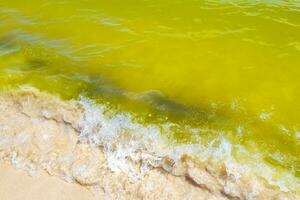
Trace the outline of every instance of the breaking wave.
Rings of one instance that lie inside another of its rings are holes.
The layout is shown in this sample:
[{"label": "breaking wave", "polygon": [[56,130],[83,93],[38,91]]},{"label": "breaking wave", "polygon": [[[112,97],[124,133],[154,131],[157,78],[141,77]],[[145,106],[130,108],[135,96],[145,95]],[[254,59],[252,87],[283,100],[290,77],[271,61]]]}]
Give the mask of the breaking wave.
[{"label": "breaking wave", "polygon": [[[107,165],[112,171],[129,173],[133,180],[141,179],[150,169],[163,163],[165,158],[169,158],[175,163],[185,156],[190,156],[202,162],[208,162],[217,167],[224,164],[226,169],[226,173],[237,179],[245,175],[257,176],[262,178],[272,185],[279,187],[280,190],[286,192],[296,190],[300,187],[300,184],[293,174],[276,170],[262,159],[259,153],[255,154],[249,152],[243,146],[232,144],[229,139],[224,136],[220,136],[212,140],[207,144],[201,141],[201,137],[198,143],[182,144],[176,142],[169,137],[174,129],[178,126],[176,123],[168,122],[157,124],[144,124],[139,122],[133,114],[126,112],[112,112],[110,108],[104,104],[96,104],[92,101],[82,96],[80,102],[84,109],[84,115],[81,121],[80,142],[102,148],[107,158]],[[199,128],[189,127],[190,134],[193,134]]]}]

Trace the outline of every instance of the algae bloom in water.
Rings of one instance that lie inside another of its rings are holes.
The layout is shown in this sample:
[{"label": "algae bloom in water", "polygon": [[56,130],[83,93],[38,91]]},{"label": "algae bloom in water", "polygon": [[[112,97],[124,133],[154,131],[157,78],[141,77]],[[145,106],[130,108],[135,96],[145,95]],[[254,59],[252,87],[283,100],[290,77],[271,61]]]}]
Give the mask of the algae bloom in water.
[{"label": "algae bloom in water", "polygon": [[296,1],[267,0],[259,1],[250,0],[246,1],[178,0],[144,1],[138,0],[82,1],[78,0],[70,1],[36,1],[0,0],[0,87],[5,88],[32,86],[56,94],[68,99],[83,96],[95,100],[100,104],[108,101],[116,109],[120,109],[135,115],[137,119],[146,124],[156,124],[170,122],[177,124],[176,128],[163,134],[179,144],[201,144],[208,146],[218,138],[226,138],[235,148],[232,153],[238,161],[245,159],[244,154],[238,151],[239,147],[246,149],[252,155],[257,155],[280,173],[288,172],[299,185],[300,175],[300,89],[300,3]]}]

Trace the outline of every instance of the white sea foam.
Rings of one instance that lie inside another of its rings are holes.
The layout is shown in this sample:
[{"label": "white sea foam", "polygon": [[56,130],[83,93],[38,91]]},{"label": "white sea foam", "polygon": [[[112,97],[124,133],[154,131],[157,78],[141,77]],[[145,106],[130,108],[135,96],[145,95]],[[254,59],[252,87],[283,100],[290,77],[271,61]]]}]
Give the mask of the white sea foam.
[{"label": "white sea foam", "polygon": [[[259,154],[249,153],[246,149],[239,145],[234,145],[224,136],[220,136],[211,141],[208,145],[204,145],[200,142],[196,144],[178,144],[167,138],[168,134],[177,125],[171,122],[159,124],[152,124],[146,125],[136,122],[132,114],[125,112],[117,112],[113,114],[107,114],[110,109],[104,104],[96,104],[86,98],[82,97],[80,101],[85,111],[84,117],[81,121],[81,128],[80,141],[98,147],[103,148],[107,161],[107,165],[112,171],[128,173],[134,180],[142,178],[147,171],[161,162],[164,157],[170,158],[176,162],[184,155],[190,155],[202,161],[211,160],[217,163],[221,162],[225,164],[227,173],[239,180],[241,174],[256,174],[268,181],[272,185],[278,186],[283,191],[288,191],[288,189],[298,189],[300,185],[293,176],[292,174],[284,173],[279,178],[275,176],[276,172],[269,165],[264,162]],[[244,158],[244,162],[237,162],[236,157],[232,155],[235,150],[239,156]],[[195,132],[196,128],[190,127],[191,133]],[[140,163],[137,168],[137,163]]]}]

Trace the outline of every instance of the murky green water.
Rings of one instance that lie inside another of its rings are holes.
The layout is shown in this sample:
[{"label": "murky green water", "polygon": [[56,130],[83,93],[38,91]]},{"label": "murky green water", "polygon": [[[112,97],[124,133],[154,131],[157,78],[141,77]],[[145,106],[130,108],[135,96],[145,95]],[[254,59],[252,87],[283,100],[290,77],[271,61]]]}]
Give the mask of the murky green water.
[{"label": "murky green water", "polygon": [[[112,0],[108,1],[92,0],[57,1],[53,0],[9,1],[0,0],[0,84],[2,88],[25,86],[33,86],[60,95],[65,98],[76,98],[81,94],[100,101],[109,101],[121,108],[137,114],[146,123],[156,123],[160,121],[172,121],[179,124],[180,128],[169,136],[181,143],[198,143],[200,137],[202,141],[209,141],[221,135],[230,139],[233,144],[240,144],[250,151],[261,154],[266,162],[270,163],[276,168],[289,171],[297,177],[300,177],[300,78],[300,3],[296,1],[284,1],[276,0],[250,1],[156,0]],[[191,134],[187,125],[207,130]]]}]

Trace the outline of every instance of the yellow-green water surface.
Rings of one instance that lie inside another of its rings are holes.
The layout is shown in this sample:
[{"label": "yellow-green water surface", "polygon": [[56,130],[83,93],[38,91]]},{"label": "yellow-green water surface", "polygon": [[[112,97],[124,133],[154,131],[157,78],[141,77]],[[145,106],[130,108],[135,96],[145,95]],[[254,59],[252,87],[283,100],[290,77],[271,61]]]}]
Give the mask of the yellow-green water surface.
[{"label": "yellow-green water surface", "polygon": [[[93,99],[110,101],[140,116],[146,122],[155,123],[159,120],[170,120],[183,126],[188,125],[209,130],[219,130],[199,133],[199,137],[208,141],[221,134],[230,139],[233,144],[240,144],[253,151],[262,155],[265,161],[277,168],[292,172],[296,177],[300,177],[300,23],[300,2],[296,0],[248,0],[244,1],[232,0],[99,0],[0,0],[0,84],[2,88],[30,85],[69,98],[85,95]],[[183,128],[181,131],[174,131],[173,139],[180,143],[195,143],[199,141]]]}]

